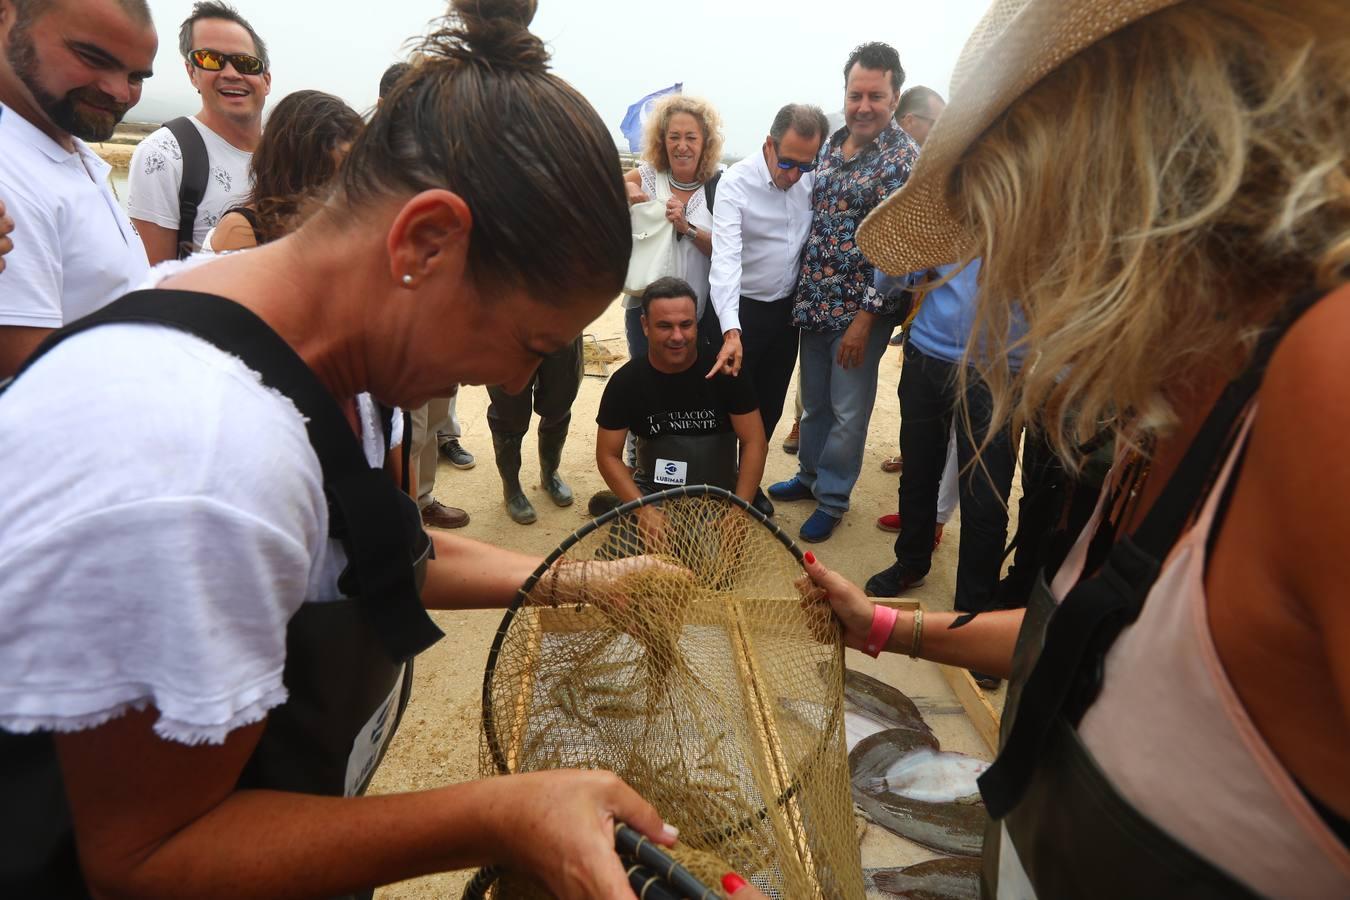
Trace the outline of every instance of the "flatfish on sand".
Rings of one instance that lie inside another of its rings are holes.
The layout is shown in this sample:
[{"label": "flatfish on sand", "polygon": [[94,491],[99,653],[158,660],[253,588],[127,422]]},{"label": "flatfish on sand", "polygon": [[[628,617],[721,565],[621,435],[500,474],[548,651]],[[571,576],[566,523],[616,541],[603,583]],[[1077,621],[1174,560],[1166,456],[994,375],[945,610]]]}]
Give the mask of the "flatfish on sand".
[{"label": "flatfish on sand", "polygon": [[913,701],[897,689],[875,678],[850,669],[845,669],[845,722],[848,748],[851,752],[860,741],[883,730],[904,729],[931,740],[931,746],[937,748],[937,740]]},{"label": "flatfish on sand", "polygon": [[864,869],[864,880],[867,891],[914,900],[980,900],[980,863],[979,859],[943,857],[901,868]]},{"label": "flatfish on sand", "polygon": [[853,799],[866,816],[883,828],[926,847],[956,855],[973,857],[980,856],[987,817],[975,780],[989,764],[962,754],[939,751],[931,738],[904,728],[879,732],[859,742],[849,755]]}]

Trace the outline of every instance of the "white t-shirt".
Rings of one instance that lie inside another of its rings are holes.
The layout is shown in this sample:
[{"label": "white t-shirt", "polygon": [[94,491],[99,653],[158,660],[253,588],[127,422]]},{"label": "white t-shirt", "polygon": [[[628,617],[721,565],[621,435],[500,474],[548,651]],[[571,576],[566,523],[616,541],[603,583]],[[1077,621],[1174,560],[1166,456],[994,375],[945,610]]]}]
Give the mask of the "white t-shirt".
[{"label": "white t-shirt", "polygon": [[108,184],[109,166],[78,138],[72,154],[11,109],[0,105],[0,197],[15,222],[14,249],[5,258],[5,269],[0,274],[0,325],[54,329],[96,310],[138,286],[149,269],[144,248]]},{"label": "white t-shirt", "polygon": [[[143,140],[135,150],[130,167],[128,190],[128,212],[132,218],[146,221],[176,231],[179,226],[179,193],[183,170],[182,153],[177,140],[167,128],[160,128]],[[251,153],[237,149],[192,116],[190,120],[204,139],[209,159],[209,171],[206,187],[194,227],[194,242],[199,247],[203,245],[207,234],[224,213],[244,200],[251,188]]]},{"label": "white t-shirt", "polygon": [[[163,738],[185,743],[221,742],[231,730],[259,720],[288,697],[282,682],[287,624],[302,603],[337,599],[337,578],[347,562],[339,543],[330,539],[321,470],[300,415],[290,400],[264,386],[238,359],[176,329],[149,325],[108,325],[71,338],[38,362],[0,398],[0,673],[0,728],[19,733],[92,728],[130,709],[153,705],[161,713],[154,730]],[[373,466],[384,463],[383,433],[375,403],[361,394],[358,406],[367,461]],[[80,433],[98,434],[98,441],[69,439]]]}]

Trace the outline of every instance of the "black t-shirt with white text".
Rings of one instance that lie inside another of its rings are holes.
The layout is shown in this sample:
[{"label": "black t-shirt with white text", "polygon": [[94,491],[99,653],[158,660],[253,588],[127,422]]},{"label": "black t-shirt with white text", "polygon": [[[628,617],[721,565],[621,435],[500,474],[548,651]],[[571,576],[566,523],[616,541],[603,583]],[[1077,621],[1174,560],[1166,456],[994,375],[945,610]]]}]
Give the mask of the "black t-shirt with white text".
[{"label": "black t-shirt with white text", "polygon": [[626,430],[641,438],[657,438],[668,435],[684,435],[715,434],[733,431],[729,416],[755,412],[757,405],[749,379],[719,374],[711,380],[704,378],[715,362],[715,357],[700,354],[698,360],[683,372],[672,374],[657,372],[646,358],[631,360],[611,376],[604,390],[596,420],[599,427],[611,430]]}]

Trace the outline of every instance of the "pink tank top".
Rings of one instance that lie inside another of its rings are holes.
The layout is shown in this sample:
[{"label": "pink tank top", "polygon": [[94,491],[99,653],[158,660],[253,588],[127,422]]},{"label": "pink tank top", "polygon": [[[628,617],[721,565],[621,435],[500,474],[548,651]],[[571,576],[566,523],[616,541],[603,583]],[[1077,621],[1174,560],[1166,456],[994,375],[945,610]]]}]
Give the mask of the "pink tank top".
[{"label": "pink tank top", "polygon": [[[1209,630],[1204,580],[1207,541],[1219,501],[1253,422],[1253,408],[1195,524],[1175,545],[1147,597],[1138,621],[1124,631],[1106,656],[1103,689],[1080,723],[1080,737],[1116,789],[1146,817],[1195,852],[1263,896],[1289,898],[1350,898],[1350,853],[1320,817],[1257,730],[1224,672]],[[1060,602],[1082,575],[1089,543],[1103,513],[1102,501],[1055,577],[1051,590]]]}]

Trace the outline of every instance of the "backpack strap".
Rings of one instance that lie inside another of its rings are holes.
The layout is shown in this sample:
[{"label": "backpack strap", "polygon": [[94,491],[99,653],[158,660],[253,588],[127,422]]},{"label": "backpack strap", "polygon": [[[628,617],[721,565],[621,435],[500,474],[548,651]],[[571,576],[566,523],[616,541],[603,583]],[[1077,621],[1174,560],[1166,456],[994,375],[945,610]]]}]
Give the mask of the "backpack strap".
[{"label": "backpack strap", "polygon": [[177,259],[184,259],[192,253],[195,247],[194,230],[199,207],[206,191],[209,172],[209,157],[205,143],[199,131],[187,117],[179,117],[164,123],[164,127],[168,128],[179,144],[183,165],[182,176],[179,188],[179,222],[177,240]]},{"label": "backpack strap", "polygon": [[294,350],[256,314],[235,302],[210,294],[177,290],[136,291],[48,336],[14,376],[15,380],[44,355],[69,337],[102,325],[116,323],[158,324],[189,333],[242,360],[269,387],[289,397],[305,420],[307,434],[319,460],[330,513],[330,533],[343,542],[350,564],[339,583],[355,599],[361,612],[394,661],[404,662],[443,636],[420,602],[414,563],[422,548],[413,548],[405,510],[410,498],[396,490],[384,469],[371,468],[338,403]]}]

